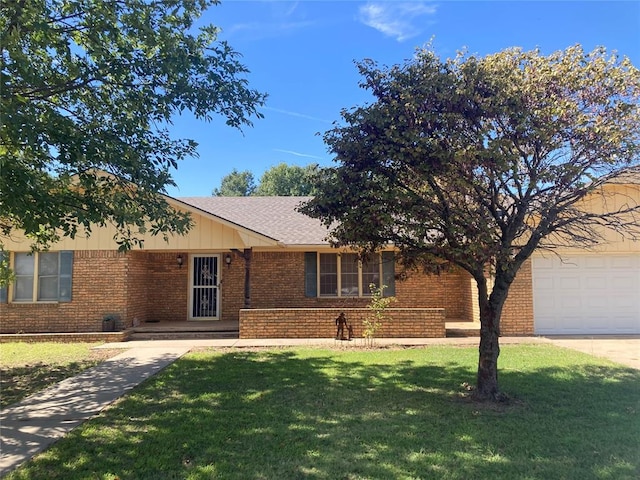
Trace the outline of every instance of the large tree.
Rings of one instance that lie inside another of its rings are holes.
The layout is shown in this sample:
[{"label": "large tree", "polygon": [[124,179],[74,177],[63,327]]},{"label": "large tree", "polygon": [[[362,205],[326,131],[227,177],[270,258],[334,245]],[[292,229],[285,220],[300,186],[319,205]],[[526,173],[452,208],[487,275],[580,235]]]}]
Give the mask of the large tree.
[{"label": "large tree", "polygon": [[281,163],[266,170],[261,177],[257,186],[254,181],[254,175],[248,170],[240,171],[234,169],[222,178],[220,186],[212,191],[212,196],[306,196],[315,194],[315,179],[318,173],[318,164],[310,164],[303,167]]},{"label": "large tree", "polygon": [[318,169],[318,164],[311,164],[303,167],[295,165],[288,165],[285,163],[281,163],[272,167],[263,173],[258,186],[255,191],[255,195],[270,196],[306,196],[314,194],[314,179]]},{"label": "large tree", "polygon": [[407,63],[381,69],[371,60],[358,64],[363,80],[361,85],[373,94],[373,103],[341,112],[344,122],[326,133],[324,138],[339,165],[326,170],[317,195],[302,211],[333,227],[333,241],[338,245],[353,245],[371,251],[391,241],[409,266],[449,263],[468,271],[478,285],[481,328],[477,382],[474,394],[477,399],[500,399],[498,365],[501,312],[516,273],[536,249],[552,249],[564,245],[591,247],[601,241],[606,228],[637,239],[640,232],[640,206],[630,198],[618,207],[592,210],[585,208],[585,201],[594,196],[607,200],[606,182],[639,182],[640,72],[626,59],[610,55],[602,48],[589,53],[576,46],[543,57],[539,51],[508,50],[481,58],[462,54],[443,62],[430,50],[421,51]]},{"label": "large tree", "polygon": [[231,173],[226,175],[222,178],[220,187],[213,190],[211,195],[218,196],[232,197],[241,196],[249,196],[253,194],[256,188],[253,174],[249,170],[239,171],[234,168]]},{"label": "large tree", "polygon": [[163,234],[186,231],[191,223],[187,215],[172,210],[159,194],[173,183],[171,172],[183,158],[197,155],[195,141],[173,138],[167,129],[175,115],[190,111],[197,119],[208,121],[219,115],[230,127],[250,126],[252,117],[262,116],[256,110],[264,101],[264,95],[248,87],[245,67],[239,62],[239,55],[227,43],[217,40],[218,29],[212,25],[195,28],[196,20],[217,0],[3,0],[0,5],[0,117],[0,234],[7,236],[19,229],[33,240],[34,248],[46,246],[61,235],[73,236],[79,231],[89,231],[93,225],[115,224],[119,232],[115,239],[124,250],[140,243],[143,233]]}]

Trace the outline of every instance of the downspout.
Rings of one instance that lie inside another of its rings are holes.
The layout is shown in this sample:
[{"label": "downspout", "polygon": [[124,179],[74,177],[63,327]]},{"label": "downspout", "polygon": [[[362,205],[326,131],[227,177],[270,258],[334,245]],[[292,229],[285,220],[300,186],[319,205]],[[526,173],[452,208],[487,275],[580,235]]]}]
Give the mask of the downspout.
[{"label": "downspout", "polygon": [[252,250],[253,249],[249,248],[244,250],[243,256],[245,261],[245,271],[244,294],[244,308],[247,309],[251,308],[251,289],[250,282],[251,270]]},{"label": "downspout", "polygon": [[232,252],[238,256],[244,259],[245,263],[244,293],[244,308],[246,309],[251,308],[251,291],[250,282],[251,272],[252,248],[247,248],[242,252],[237,249],[232,249]]}]

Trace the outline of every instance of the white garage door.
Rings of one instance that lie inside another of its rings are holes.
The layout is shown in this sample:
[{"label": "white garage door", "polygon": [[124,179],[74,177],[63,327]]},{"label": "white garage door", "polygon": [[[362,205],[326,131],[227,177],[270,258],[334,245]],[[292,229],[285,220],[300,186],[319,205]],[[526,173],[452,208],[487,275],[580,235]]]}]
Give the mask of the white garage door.
[{"label": "white garage door", "polygon": [[535,334],[640,334],[640,255],[615,255],[567,256],[560,259],[553,255],[549,255],[544,258],[539,257],[533,258],[533,279]]}]

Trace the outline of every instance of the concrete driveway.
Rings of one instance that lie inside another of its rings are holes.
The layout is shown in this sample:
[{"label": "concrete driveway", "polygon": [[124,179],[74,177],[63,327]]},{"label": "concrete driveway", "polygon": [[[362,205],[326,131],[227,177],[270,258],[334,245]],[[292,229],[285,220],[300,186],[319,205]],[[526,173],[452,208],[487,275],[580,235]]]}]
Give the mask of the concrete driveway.
[{"label": "concrete driveway", "polygon": [[609,359],[614,362],[622,364],[633,368],[640,369],[640,336],[622,337],[601,336],[581,337],[573,337],[554,336],[546,338],[555,345],[576,350],[595,356]]}]

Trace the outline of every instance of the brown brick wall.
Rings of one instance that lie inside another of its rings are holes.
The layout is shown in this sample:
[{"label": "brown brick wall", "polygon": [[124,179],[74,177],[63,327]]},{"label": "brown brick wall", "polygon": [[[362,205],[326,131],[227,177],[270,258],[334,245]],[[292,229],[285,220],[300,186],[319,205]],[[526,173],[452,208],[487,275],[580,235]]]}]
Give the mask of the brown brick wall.
[{"label": "brown brick wall", "polygon": [[[188,317],[188,253],[182,252],[184,260],[182,268],[178,268],[175,252],[154,252],[136,251],[125,254],[114,251],[75,251],[74,259],[73,297],[70,303],[18,303],[0,304],[0,333],[73,332],[101,332],[104,314],[116,314],[120,320],[117,328],[127,328],[135,323],[149,320],[170,321],[185,321]],[[369,302],[369,298],[307,298],[304,294],[304,252],[253,252],[251,271],[251,309],[258,309],[335,309],[364,308]],[[419,308],[442,308],[447,320],[473,320],[473,291],[471,278],[465,272],[456,271],[429,276],[413,273],[396,282],[396,297],[398,301],[392,305],[394,309]],[[502,335],[533,335],[533,313],[531,263],[527,262],[513,284],[503,314]],[[221,320],[240,320],[240,311],[244,306],[244,259],[234,253],[231,266],[221,262]]]},{"label": "brown brick wall", "polygon": [[[338,308],[363,307],[368,304],[369,298],[310,298],[305,296],[304,285],[304,252],[253,252],[251,263],[251,308],[258,309],[285,308]],[[232,254],[232,263],[228,266],[222,265],[222,320],[239,320],[239,312],[244,306],[244,287],[245,261],[240,255]]]},{"label": "brown brick wall", "polygon": [[252,259],[251,286],[251,308],[261,309],[276,308],[311,308],[316,306],[318,300],[305,297],[304,252],[255,252]]},{"label": "brown brick wall", "polygon": [[[369,302],[369,298],[311,298],[305,297],[304,286],[304,252],[258,252],[253,254],[252,271],[252,308],[262,309],[281,308],[364,308]],[[426,276],[411,271],[403,280],[396,280],[396,296],[397,302],[393,304],[393,308],[444,308],[448,318],[472,321],[472,309],[470,276],[461,270],[434,275]]]},{"label": "brown brick wall", "polygon": [[102,332],[102,320],[105,314],[114,314],[118,318],[116,329],[128,328],[137,323],[152,319],[176,321],[187,319],[188,270],[186,255],[183,267],[178,269],[175,253],[130,252],[126,254],[115,251],[74,251],[72,302],[65,303],[16,303],[0,304],[0,333],[76,332]]},{"label": "brown brick wall", "polygon": [[179,267],[176,260],[178,253],[174,252],[151,253],[147,251],[145,261],[148,276],[141,282],[147,285],[147,294],[144,320],[171,321],[185,321],[188,316],[188,292],[189,258],[186,252],[179,253],[183,256],[183,266]]},{"label": "brown brick wall", "polygon": [[[369,298],[308,298],[304,296],[304,252],[258,252],[253,254],[252,269],[252,309],[273,309],[290,308],[299,309],[362,308],[368,304]],[[474,304],[477,293],[475,283],[469,274],[461,270],[454,270],[435,275],[427,275],[416,272],[408,272],[396,281],[396,294],[397,302],[393,304],[393,308],[443,308],[447,320],[474,321]],[[503,313],[501,330],[503,335],[533,335],[533,310],[531,262],[527,260],[512,285]],[[238,291],[243,292],[243,272],[239,271],[235,284]],[[243,269],[244,262],[235,262],[240,264]],[[400,273],[400,267],[395,270]],[[232,314],[238,311],[233,309]]]},{"label": "brown brick wall", "polygon": [[70,343],[81,342],[92,343],[123,342],[129,339],[129,331],[121,331],[119,332],[107,332],[67,333],[52,333],[30,334],[0,334],[0,343],[11,343],[15,342],[32,343],[54,342],[59,343]]},{"label": "brown brick wall", "polygon": [[[282,309],[240,310],[240,338],[330,338],[336,335],[336,326],[335,321],[340,312],[344,312],[348,322],[353,328],[355,338],[362,337],[362,321],[371,313],[365,308],[356,309],[350,308],[317,308],[313,309]],[[443,309],[400,309],[392,308],[387,311],[387,318],[382,323],[381,332],[375,337],[382,338],[421,338],[428,337],[437,338],[445,336],[445,321]]]},{"label": "brown brick wall", "polygon": [[72,301],[67,303],[16,303],[0,304],[0,333],[73,332],[98,332],[102,330],[102,317],[109,312],[119,314],[124,320],[127,316],[126,279],[127,256],[115,251],[75,251],[74,255],[72,293]]},{"label": "brown brick wall", "polygon": [[147,254],[144,252],[137,251],[131,252],[127,255],[127,277],[126,288],[127,302],[126,315],[121,319],[122,327],[128,328],[147,320],[147,298],[149,287],[147,279],[148,275],[147,260]]},{"label": "brown brick wall", "polygon": [[506,336],[525,336],[534,334],[533,292],[532,275],[532,264],[530,258],[522,266],[510,288],[507,300],[503,308],[501,323],[501,335]]},{"label": "brown brick wall", "polygon": [[[399,301],[394,306],[409,308],[444,308],[447,319],[463,321],[473,321],[471,278],[469,274],[460,270],[454,270],[436,275],[427,275],[416,272],[407,272],[401,280],[396,280],[396,296]],[[396,272],[400,271],[397,266]]]},{"label": "brown brick wall", "polygon": [[[244,278],[245,272],[244,259],[235,253],[231,255],[232,260],[231,264],[227,266],[223,259],[221,269],[221,319],[226,320],[239,321],[239,311],[244,307]],[[255,275],[255,266],[252,272]]]}]

